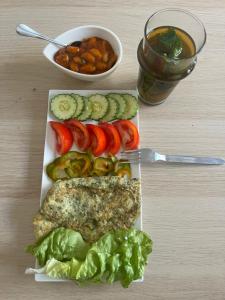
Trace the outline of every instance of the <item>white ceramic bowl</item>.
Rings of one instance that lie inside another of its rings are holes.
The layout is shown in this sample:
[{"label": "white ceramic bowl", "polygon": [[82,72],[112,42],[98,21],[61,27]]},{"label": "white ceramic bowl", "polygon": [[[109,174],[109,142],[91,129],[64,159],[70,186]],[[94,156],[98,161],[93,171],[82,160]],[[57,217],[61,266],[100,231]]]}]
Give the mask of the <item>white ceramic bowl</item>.
[{"label": "white ceramic bowl", "polygon": [[58,41],[67,44],[69,44],[75,41],[81,41],[86,38],[93,36],[97,36],[106,40],[110,43],[118,58],[115,64],[112,68],[107,71],[100,74],[96,74],[92,75],[75,72],[65,68],[54,61],[54,55],[59,48],[56,46],[50,43],[44,48],[43,53],[46,58],[59,69],[65,73],[73,77],[81,80],[90,81],[95,81],[103,79],[113,72],[117,68],[121,61],[123,52],[122,49],[122,45],[119,39],[116,34],[115,34],[110,30],[106,28],[100,26],[92,25],[87,25],[78,27],[77,27],[63,33],[54,39]]}]

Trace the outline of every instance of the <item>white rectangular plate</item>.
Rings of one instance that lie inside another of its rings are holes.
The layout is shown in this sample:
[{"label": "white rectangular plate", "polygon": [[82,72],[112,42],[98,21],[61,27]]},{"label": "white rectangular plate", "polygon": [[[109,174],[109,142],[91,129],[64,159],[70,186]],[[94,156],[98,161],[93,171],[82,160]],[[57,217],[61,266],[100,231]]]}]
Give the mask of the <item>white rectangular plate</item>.
[{"label": "white rectangular plate", "polygon": [[[46,194],[52,184],[52,182],[48,177],[45,171],[46,166],[51,162],[58,156],[55,149],[55,135],[49,124],[49,121],[56,120],[50,111],[50,101],[52,97],[58,94],[69,94],[73,93],[78,94],[84,96],[88,96],[92,94],[96,94],[96,93],[104,95],[110,93],[128,93],[133,95],[137,97],[137,92],[134,90],[50,90],[48,100],[48,108],[46,130],[44,153],[43,163],[42,178],[41,192],[40,201],[40,206]],[[50,282],[61,281],[66,281],[62,280],[53,279],[45,275],[41,274],[35,274],[35,281],[46,281]],[[132,177],[141,179],[140,164],[132,164]],[[142,206],[141,204],[140,215],[136,221],[134,227],[138,229],[142,230]],[[137,126],[139,129],[139,112],[132,120]],[[71,150],[78,150],[74,144]],[[87,121],[84,123],[95,123],[97,122],[91,121]],[[137,281],[144,281],[141,279]],[[37,268],[37,262],[36,265]]]}]

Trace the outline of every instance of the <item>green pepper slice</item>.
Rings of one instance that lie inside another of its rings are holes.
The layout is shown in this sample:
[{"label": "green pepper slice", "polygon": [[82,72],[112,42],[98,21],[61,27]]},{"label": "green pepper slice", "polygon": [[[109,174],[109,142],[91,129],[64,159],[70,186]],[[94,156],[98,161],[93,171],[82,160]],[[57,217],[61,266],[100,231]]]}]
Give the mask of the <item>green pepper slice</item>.
[{"label": "green pepper slice", "polygon": [[75,159],[79,160],[82,167],[81,174],[85,176],[89,174],[92,167],[92,160],[89,154],[87,153],[81,153],[77,152],[77,158]]},{"label": "green pepper slice", "polygon": [[51,162],[53,163],[48,164],[46,168],[46,172],[48,176],[48,177],[52,179],[52,171],[55,166],[55,161]]},{"label": "green pepper slice", "polygon": [[92,165],[92,161],[90,155],[87,153],[82,153],[75,151],[71,151],[65,154],[66,155],[61,156],[60,163],[64,164],[65,166],[65,171],[70,178],[79,177],[83,177],[88,176]]},{"label": "green pepper slice", "polygon": [[[82,153],[75,151],[71,151],[61,156],[60,161],[60,163],[65,164],[66,170],[67,168],[67,174],[69,173],[71,177],[77,177],[83,175],[83,176],[87,176],[90,170],[92,165],[92,161],[90,155],[87,153]],[[79,165],[79,176],[77,168]],[[71,162],[73,161],[73,166],[71,166]],[[73,173],[74,171],[74,176],[72,175]],[[79,160],[79,164],[78,162]]]},{"label": "green pepper slice", "polygon": [[73,160],[69,163],[71,164],[65,169],[65,171],[70,178],[79,177],[81,176],[83,167],[84,164],[82,160]]},{"label": "green pepper slice", "polygon": [[69,152],[64,155],[55,159],[52,163],[48,164],[46,168],[46,172],[49,178],[50,178],[54,181],[58,180],[59,179],[66,179],[71,178],[67,175],[69,174],[66,174],[65,169],[69,166],[70,160],[73,156],[73,154]]},{"label": "green pepper slice", "polygon": [[97,176],[105,176],[107,175],[114,170],[114,165],[111,159],[110,158],[100,157],[99,157],[94,160],[93,172],[92,173]]},{"label": "green pepper slice", "polygon": [[63,179],[69,179],[69,177],[66,173],[64,168],[63,168],[59,165],[55,165],[53,169],[52,170],[52,177],[51,177],[53,181],[56,181],[60,179],[62,180]]},{"label": "green pepper slice", "polygon": [[77,157],[79,153],[80,152],[74,151],[70,151],[60,157],[60,163],[65,164],[69,164],[71,160],[77,159]]},{"label": "green pepper slice", "polygon": [[118,176],[122,176],[120,177],[127,176],[129,178],[131,178],[132,175],[130,163],[129,162],[125,163],[126,162],[121,163],[122,160],[120,160],[116,162],[115,167],[115,175]]},{"label": "green pepper slice", "polygon": [[59,179],[65,179],[73,177],[84,177],[89,175],[92,165],[92,160],[89,154],[87,153],[82,153],[75,151],[69,151],[69,152],[57,158],[51,163],[47,165],[46,170],[48,177],[55,181]]},{"label": "green pepper slice", "polygon": [[55,181],[59,179],[63,179],[68,178],[63,170],[64,170],[65,167],[66,166],[61,163],[61,157],[59,157],[54,160],[54,161],[47,165],[46,170],[46,172],[49,178],[50,178],[54,181]]}]

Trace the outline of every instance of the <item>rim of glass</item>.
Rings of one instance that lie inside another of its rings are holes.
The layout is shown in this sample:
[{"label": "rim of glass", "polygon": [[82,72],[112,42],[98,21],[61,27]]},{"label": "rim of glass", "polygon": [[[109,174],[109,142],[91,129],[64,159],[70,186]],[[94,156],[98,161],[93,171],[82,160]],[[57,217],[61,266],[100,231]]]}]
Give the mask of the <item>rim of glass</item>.
[{"label": "rim of glass", "polygon": [[[153,17],[162,12],[171,11],[175,11],[182,12],[190,16],[194,19],[201,25],[203,29],[204,37],[202,44],[199,48],[198,51],[195,52],[195,54],[187,58],[175,58],[172,60],[184,60],[189,59],[195,56],[200,53],[200,52],[204,46],[205,45],[207,36],[204,24],[203,23],[199,18],[190,12],[186,10],[175,8],[166,8],[157,11],[150,16],[147,20],[144,29],[144,35],[145,39],[148,43],[153,52],[159,55],[161,54],[159,53],[152,48],[147,38],[147,29],[148,23],[152,18]],[[151,32],[154,28],[150,31],[148,32]]]}]

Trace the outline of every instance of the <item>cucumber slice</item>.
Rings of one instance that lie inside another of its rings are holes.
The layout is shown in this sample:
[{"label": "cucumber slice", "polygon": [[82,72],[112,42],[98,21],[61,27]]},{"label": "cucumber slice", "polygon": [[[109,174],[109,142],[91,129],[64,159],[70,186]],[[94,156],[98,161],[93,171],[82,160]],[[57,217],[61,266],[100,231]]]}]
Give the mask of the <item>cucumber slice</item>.
[{"label": "cucumber slice", "polygon": [[77,106],[74,116],[73,114],[73,118],[76,118],[83,112],[84,106],[85,105],[83,97],[77,94],[71,94],[71,95],[75,100],[77,104]]},{"label": "cucumber slice", "polygon": [[118,112],[118,106],[119,108],[118,102],[114,99],[108,96],[106,96],[109,104],[108,110],[106,114],[101,120],[101,121],[105,121],[107,122],[115,120]]},{"label": "cucumber slice", "polygon": [[124,112],[121,118],[122,119],[132,119],[137,114],[138,108],[138,103],[137,98],[129,94],[122,94],[122,97],[125,99],[126,103],[126,107]]},{"label": "cucumber slice", "polygon": [[115,93],[112,93],[108,94],[108,96],[116,100],[118,104],[118,112],[116,117],[114,118],[118,119],[121,119],[124,113],[126,106],[126,102],[123,97],[119,94]]},{"label": "cucumber slice", "polygon": [[84,120],[90,119],[90,118],[92,111],[91,104],[88,100],[88,98],[84,97],[83,96],[84,104],[84,108],[82,112],[77,118],[77,119],[81,121],[86,121]]},{"label": "cucumber slice", "polygon": [[107,112],[109,104],[107,99],[105,96],[98,94],[97,94],[89,97],[89,101],[91,105],[92,111],[91,115],[91,119],[95,120],[99,120],[104,117]]},{"label": "cucumber slice", "polygon": [[50,108],[55,117],[61,120],[66,120],[72,118],[76,110],[77,106],[75,99],[70,95],[66,94],[59,94],[52,98],[51,101]]}]

